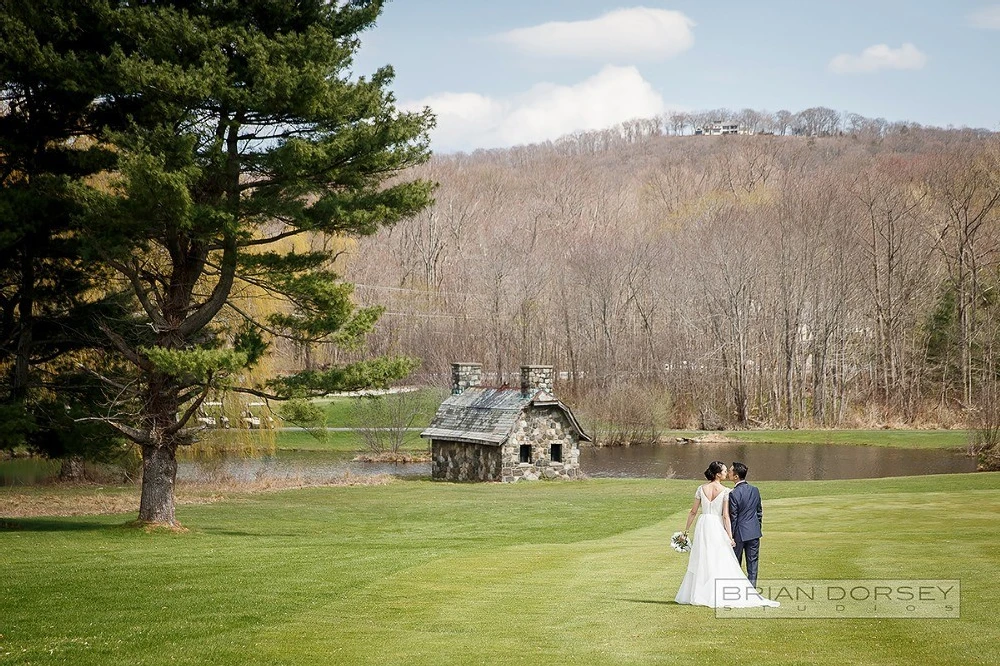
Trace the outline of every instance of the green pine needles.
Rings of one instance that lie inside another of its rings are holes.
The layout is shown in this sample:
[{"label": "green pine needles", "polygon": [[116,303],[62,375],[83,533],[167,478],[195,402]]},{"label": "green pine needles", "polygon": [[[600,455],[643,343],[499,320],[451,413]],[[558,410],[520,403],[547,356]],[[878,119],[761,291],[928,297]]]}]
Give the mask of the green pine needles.
[{"label": "green pine needles", "polygon": [[[176,447],[191,442],[193,407],[220,386],[280,399],[345,389],[385,385],[410,373],[416,362],[405,358],[368,359],[319,371],[287,375],[253,387],[241,379],[279,338],[300,345],[329,344],[355,350],[377,323],[381,308],[354,308],[351,288],[332,270],[336,254],[330,239],[371,234],[421,210],[431,202],[432,182],[405,179],[405,170],[428,159],[431,112],[402,112],[395,107],[390,66],[360,77],[351,68],[361,32],[373,26],[382,9],[382,1],[266,0],[32,2],[5,3],[1,11],[37,16],[39,3],[69,31],[87,31],[74,43],[93,47],[73,56],[99,63],[91,78],[83,82],[87,137],[113,165],[76,180],[74,211],[80,257],[108,274],[99,291],[122,305],[112,315],[99,317],[88,340],[90,370],[107,383],[107,423],[142,448],[145,466],[140,521],[173,524],[173,478]],[[22,21],[22,31],[39,39],[37,22]]]}]

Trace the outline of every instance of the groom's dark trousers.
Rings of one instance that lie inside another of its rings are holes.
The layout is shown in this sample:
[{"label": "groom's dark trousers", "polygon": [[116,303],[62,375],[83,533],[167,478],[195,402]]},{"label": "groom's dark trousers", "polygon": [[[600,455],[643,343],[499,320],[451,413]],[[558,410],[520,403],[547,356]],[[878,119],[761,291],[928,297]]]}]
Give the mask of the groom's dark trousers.
[{"label": "groom's dark trousers", "polygon": [[747,578],[751,584],[756,585],[758,569],[760,539],[762,535],[762,519],[763,513],[759,490],[744,481],[737,484],[729,494],[729,510],[733,536],[735,543],[734,551],[737,559],[742,566],[744,553],[746,557]]},{"label": "groom's dark trousers", "polygon": [[746,555],[746,564],[747,578],[752,585],[756,585],[758,568],[760,538],[746,541],[737,541],[734,549],[737,560],[743,565],[743,556]]}]

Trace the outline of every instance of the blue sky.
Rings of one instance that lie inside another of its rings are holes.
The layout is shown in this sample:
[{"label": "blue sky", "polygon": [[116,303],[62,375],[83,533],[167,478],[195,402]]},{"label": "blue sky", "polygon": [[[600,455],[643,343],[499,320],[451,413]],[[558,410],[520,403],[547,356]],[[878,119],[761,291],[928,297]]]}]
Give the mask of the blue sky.
[{"label": "blue sky", "polygon": [[795,111],[814,106],[942,126],[1000,128],[1000,4],[994,0],[838,0],[704,1],[696,0],[613,2],[594,0],[396,0],[388,3],[377,27],[365,34],[355,65],[356,73],[367,73],[382,64],[393,64],[397,75],[394,90],[402,107],[431,106],[440,117],[433,148],[442,152],[511,145],[554,138],[574,131],[607,127],[624,120],[677,110],[698,110],[724,107]]}]

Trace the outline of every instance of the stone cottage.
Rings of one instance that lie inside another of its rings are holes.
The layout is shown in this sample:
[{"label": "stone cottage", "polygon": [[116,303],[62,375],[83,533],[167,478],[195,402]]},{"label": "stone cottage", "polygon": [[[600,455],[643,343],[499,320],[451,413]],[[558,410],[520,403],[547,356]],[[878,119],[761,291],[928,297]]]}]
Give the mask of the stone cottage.
[{"label": "stone cottage", "polygon": [[579,473],[579,443],[593,441],[584,432],[569,408],[555,397],[552,390],[553,367],[540,365],[522,366],[520,388],[490,388],[482,386],[482,365],[474,363],[453,363],[452,368],[452,395],[442,403],[429,427],[420,436],[432,440],[432,479],[455,481],[500,481],[509,482],[547,478],[575,478]]}]

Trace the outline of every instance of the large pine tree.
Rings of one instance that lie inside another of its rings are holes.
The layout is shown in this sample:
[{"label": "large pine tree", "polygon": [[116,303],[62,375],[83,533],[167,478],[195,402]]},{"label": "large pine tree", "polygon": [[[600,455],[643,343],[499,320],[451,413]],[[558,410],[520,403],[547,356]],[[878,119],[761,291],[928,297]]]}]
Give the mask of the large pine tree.
[{"label": "large pine tree", "polygon": [[[398,112],[388,87],[394,74],[388,66],[365,78],[351,71],[360,33],[374,24],[384,3],[377,0],[193,0],[172,2],[148,0],[118,4],[110,15],[105,37],[114,44],[103,64],[114,85],[96,101],[107,125],[120,128],[106,135],[121,163],[111,187],[93,187],[86,234],[93,257],[112,267],[119,277],[107,286],[127,293],[133,305],[100,325],[115,357],[126,361],[128,373],[95,370],[121,388],[119,405],[108,422],[142,448],[143,470],[140,522],[176,525],[174,505],[177,448],[192,441],[191,420],[208,391],[220,385],[282,397],[385,384],[413,368],[409,359],[383,358],[275,379],[262,388],[239,385],[239,374],[262,356],[271,338],[282,337],[302,343],[352,344],[373,328],[379,309],[354,309],[350,287],[333,274],[331,251],[294,252],[289,237],[369,234],[419,210],[430,203],[432,184],[398,176],[428,157],[429,112]],[[234,296],[250,287],[285,305],[262,319],[241,305]]]},{"label": "large pine tree", "polygon": [[97,263],[83,261],[80,228],[85,199],[81,191],[81,181],[113,167],[115,153],[94,139],[101,128],[112,129],[98,119],[95,101],[107,88],[109,81],[101,63],[112,52],[100,31],[108,16],[108,0],[7,0],[0,4],[0,364],[4,381],[0,386],[0,449],[24,445],[54,457],[100,457],[101,449],[115,446],[107,431],[79,420],[101,397],[101,392],[77,370],[76,361],[96,341],[88,332],[105,295],[100,288],[102,271]]}]

